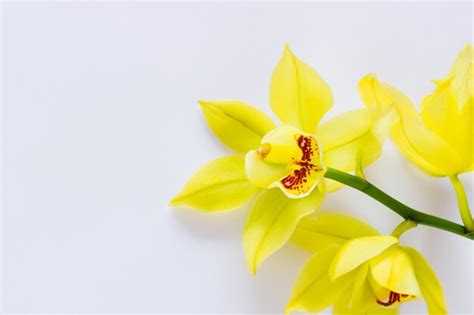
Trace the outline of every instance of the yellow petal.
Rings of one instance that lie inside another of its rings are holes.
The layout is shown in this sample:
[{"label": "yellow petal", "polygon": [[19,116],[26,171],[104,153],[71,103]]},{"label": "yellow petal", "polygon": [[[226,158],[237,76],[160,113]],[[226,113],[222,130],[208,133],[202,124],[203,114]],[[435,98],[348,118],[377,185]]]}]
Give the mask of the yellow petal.
[{"label": "yellow petal", "polygon": [[[379,112],[372,109],[367,108],[342,114],[329,121],[322,124],[317,131],[317,137],[321,142],[323,150],[323,158],[325,165],[334,168],[348,172],[355,170],[359,163],[363,167],[368,165],[376,160],[380,156],[383,144],[388,135],[391,128],[397,117],[395,109],[384,113]],[[334,190],[331,185],[328,185],[327,190],[332,191]]]},{"label": "yellow petal", "polygon": [[383,115],[391,111],[395,105],[400,114],[402,113],[409,116],[417,116],[416,110],[410,99],[399,90],[388,84],[379,81],[376,75],[372,74],[368,74],[359,81],[359,94],[365,105],[378,113],[378,115]]},{"label": "yellow petal", "polygon": [[314,69],[304,63],[294,56],[290,49],[286,46],[282,57],[274,70],[270,88],[270,103],[273,111],[283,123],[295,126],[307,133],[313,134],[321,118],[332,106],[332,93],[329,87]]},{"label": "yellow petal", "polygon": [[474,99],[470,99],[464,106],[460,114],[460,118],[457,122],[458,134],[456,145],[458,148],[458,152],[466,161],[469,165],[465,171],[468,172],[472,170],[474,161]]},{"label": "yellow petal", "polygon": [[366,166],[375,161],[381,155],[382,145],[371,131],[361,137],[353,139],[353,141],[329,151],[323,153],[323,161],[326,166],[347,172],[355,170],[359,162],[361,166]]},{"label": "yellow petal", "polygon": [[365,236],[367,237],[362,237],[351,240],[345,243],[341,249],[340,249],[331,265],[329,272],[331,279],[335,279],[353,270],[368,260],[378,255],[394,244],[398,243],[398,239],[392,236]]},{"label": "yellow petal", "polygon": [[464,106],[471,99],[470,103],[474,97],[474,52],[471,44],[467,44],[464,48],[458,55],[450,70],[449,76],[452,77],[452,87],[456,96],[458,106]]},{"label": "yellow petal", "polygon": [[244,165],[244,158],[236,156],[227,156],[215,160],[207,164],[203,167],[191,177],[181,192],[171,200],[170,205],[175,206],[184,206],[201,210],[210,211],[216,211],[227,210],[240,207],[248,201],[257,189],[249,183],[245,174]]},{"label": "yellow petal", "polygon": [[458,153],[453,150],[442,138],[430,130],[423,126],[419,120],[411,117],[402,116],[400,124],[397,124],[392,130],[392,138],[405,156],[418,166],[432,174],[439,176],[445,176],[459,173],[466,168]]},{"label": "yellow petal", "polygon": [[443,289],[434,271],[430,265],[422,255],[418,251],[411,247],[403,246],[402,248],[410,257],[413,263],[415,269],[416,277],[422,293],[427,305],[428,309],[430,315],[438,315],[447,314],[447,309]]},{"label": "yellow petal", "polygon": [[372,276],[377,283],[388,290],[401,294],[405,294],[416,297],[420,296],[420,289],[417,282],[413,265],[409,256],[398,246],[394,246],[380,255],[373,258],[370,262],[370,268]]},{"label": "yellow petal", "polygon": [[392,138],[407,158],[424,170],[433,175],[442,176],[458,173],[464,169],[464,165],[463,161],[458,153],[438,135],[424,126],[413,105],[409,98],[399,91],[391,86],[381,82],[373,75],[369,75],[362,79],[359,88],[361,96],[367,106],[380,111],[388,111],[391,105],[395,107],[400,117],[400,122],[395,125],[392,130]]},{"label": "yellow petal", "polygon": [[434,165],[428,160],[422,157],[406,136],[400,123],[398,123],[391,129],[391,136],[394,141],[401,152],[413,163],[425,172],[432,176],[445,176],[443,170]]},{"label": "yellow petal", "polygon": [[245,153],[258,147],[261,139],[267,132],[276,127],[272,120],[265,114],[256,108],[238,101],[200,101],[204,115],[210,128],[217,137],[227,146],[236,152]]},{"label": "yellow petal", "polygon": [[436,81],[437,86],[433,93],[424,98],[422,105],[422,109],[421,116],[426,127],[438,135],[457,153],[461,160],[459,168],[460,172],[469,168],[473,160],[473,124],[472,101],[465,104],[460,111],[457,101],[452,92],[453,79]]},{"label": "yellow petal", "polygon": [[244,253],[246,258],[248,269],[251,274],[255,274],[258,268],[266,258],[278,251],[289,239],[300,219],[318,209],[323,199],[324,195],[317,190],[307,197],[299,199],[289,199],[278,189],[270,189],[260,192],[255,198],[250,207],[250,213],[244,229],[243,238]]},{"label": "yellow petal", "polygon": [[373,117],[369,109],[361,109],[347,112],[337,116],[321,124],[317,129],[316,135],[322,146],[324,152],[330,151],[334,149],[342,146],[351,142],[367,133],[371,129]]},{"label": "yellow petal", "polygon": [[341,245],[345,242],[351,239],[365,236],[378,235],[379,233],[369,225],[351,216],[336,214],[323,214],[321,213],[313,217],[306,217],[301,220],[296,229],[292,237],[292,241],[297,245],[309,251],[315,252],[335,243]]},{"label": "yellow petal", "polygon": [[443,138],[445,142],[455,144],[457,133],[457,128],[456,123],[459,119],[460,114],[456,100],[450,88],[451,80],[445,80],[443,81],[437,81],[435,91],[424,98],[421,104],[421,112],[420,114],[423,120],[425,126]]},{"label": "yellow petal", "polygon": [[292,293],[289,301],[286,307],[286,312],[289,313],[295,311],[318,312],[323,310],[336,302],[341,294],[348,288],[353,278],[353,274],[348,274],[334,281],[330,279],[327,272],[328,268],[339,247],[331,247],[319,252],[311,257],[302,269],[292,289]]},{"label": "yellow petal", "polygon": [[245,158],[245,165],[246,173],[250,182],[257,187],[266,188],[270,187],[274,182],[279,180],[287,175],[289,171],[286,165],[276,164],[272,163],[268,163],[262,160],[259,156],[257,150],[253,150],[248,152]]}]

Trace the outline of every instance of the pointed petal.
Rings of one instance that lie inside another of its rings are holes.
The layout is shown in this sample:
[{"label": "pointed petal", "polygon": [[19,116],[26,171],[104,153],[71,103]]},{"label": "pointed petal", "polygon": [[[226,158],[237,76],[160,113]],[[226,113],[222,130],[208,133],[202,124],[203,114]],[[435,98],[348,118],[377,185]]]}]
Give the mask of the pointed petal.
[{"label": "pointed petal", "polygon": [[464,164],[458,153],[453,150],[442,138],[422,125],[419,120],[411,117],[402,116],[400,124],[397,124],[392,130],[392,138],[404,155],[417,165],[423,169],[427,169],[432,174],[436,174],[439,176],[445,176],[459,173],[465,168]]},{"label": "pointed petal", "polygon": [[461,160],[459,169],[468,169],[473,160],[473,124],[472,101],[466,103],[460,111],[456,99],[452,92],[452,79],[435,81],[437,85],[435,91],[423,99],[422,106],[421,116],[426,127],[438,135],[456,151]]},{"label": "pointed petal", "polygon": [[331,279],[335,279],[353,270],[368,260],[378,255],[391,246],[398,243],[398,239],[392,236],[365,236],[367,237],[362,237],[351,240],[345,243],[341,249],[340,249],[331,265],[329,272]]},{"label": "pointed petal", "polygon": [[421,104],[421,112],[420,114],[423,120],[424,125],[444,139],[448,143],[455,143],[457,130],[456,121],[460,118],[460,114],[456,100],[450,88],[451,80],[445,80],[443,81],[437,81],[435,91],[424,98]]},{"label": "pointed petal", "polygon": [[368,132],[372,124],[372,115],[369,109],[361,109],[347,112],[337,116],[321,124],[317,130],[316,135],[322,146],[324,152],[330,151],[353,141]]},{"label": "pointed petal", "polygon": [[391,129],[391,137],[396,144],[398,148],[403,154],[409,160],[425,172],[432,176],[443,176],[445,175],[442,169],[434,165],[428,160],[421,156],[414,146],[410,142],[406,136],[402,127],[400,123],[398,123]]},{"label": "pointed petal", "polygon": [[388,289],[391,291],[417,297],[421,295],[419,286],[416,278],[413,264],[409,256],[399,247],[396,246],[375,257],[370,262],[370,269],[373,277],[376,282],[383,287]]},{"label": "pointed petal", "polygon": [[258,147],[261,139],[267,132],[276,127],[272,120],[265,114],[256,108],[238,101],[200,101],[204,115],[210,128],[213,132],[226,146],[235,151],[241,153],[245,153]]},{"label": "pointed petal", "polygon": [[415,249],[404,245],[402,248],[410,257],[414,266],[417,280],[424,298],[426,302],[428,309],[430,315],[438,315],[447,314],[447,309],[443,289],[433,269],[423,256]]},{"label": "pointed petal", "polygon": [[171,200],[170,205],[175,206],[183,206],[211,212],[216,211],[227,210],[240,207],[248,201],[257,189],[249,183],[246,177],[244,167],[244,158],[236,156],[226,156],[208,163],[191,177],[181,192]]},{"label": "pointed petal", "polygon": [[[395,315],[399,314],[399,309],[398,305],[393,305],[389,307],[382,307],[376,303],[377,298],[374,294],[371,286],[367,278],[364,278],[359,287],[357,282],[363,276],[368,276],[368,268],[363,269],[364,266],[369,266],[366,262],[359,269],[355,278],[353,288],[349,287],[344,294],[345,296],[341,296],[333,308],[333,314],[346,315]],[[358,292],[354,289],[359,288]]]},{"label": "pointed petal", "polygon": [[452,87],[456,96],[458,106],[463,106],[474,98],[474,52],[471,44],[467,44],[464,48],[458,55],[450,70],[449,76],[452,77]]},{"label": "pointed petal", "polygon": [[327,272],[329,266],[337,251],[338,246],[332,246],[312,256],[304,266],[301,271],[293,287],[291,296],[286,308],[287,313],[295,311],[318,312],[323,310],[336,302],[339,297],[349,286],[354,274],[348,274],[340,278],[335,281],[331,281]]},{"label": "pointed petal", "polygon": [[374,135],[372,132],[368,132],[361,137],[353,139],[353,141],[329,151],[323,153],[323,161],[326,166],[347,172],[350,172],[356,169],[358,162],[363,166],[366,166],[378,159],[381,153],[382,145]]},{"label": "pointed petal", "polygon": [[369,283],[367,279],[369,270],[369,263],[367,262],[362,264],[358,270],[355,277],[350,298],[350,306],[359,309],[366,309],[374,305],[375,297],[372,291]]},{"label": "pointed petal", "polygon": [[328,85],[323,80],[316,71],[298,59],[286,46],[282,57],[275,69],[273,75],[270,88],[270,103],[273,111],[283,123],[295,126],[310,134],[314,133],[315,129],[323,115],[329,110],[332,105],[332,93]]},{"label": "pointed petal", "polygon": [[359,94],[365,105],[381,115],[385,114],[391,111],[395,105],[397,110],[405,115],[417,117],[416,109],[410,99],[399,90],[388,84],[379,81],[376,75],[372,74],[368,74],[359,81]]},{"label": "pointed petal", "polygon": [[309,251],[315,252],[335,243],[341,245],[345,242],[351,239],[365,236],[378,235],[379,233],[369,225],[351,216],[345,215],[321,213],[313,217],[306,217],[301,220],[296,229],[292,237],[292,241],[297,245]]},{"label": "pointed petal", "polygon": [[[348,172],[355,170],[358,163],[363,167],[368,165],[377,160],[381,153],[383,144],[387,137],[392,126],[397,118],[396,110],[391,110],[383,114],[370,108],[348,112],[338,116],[322,124],[317,131],[317,137],[321,142],[324,154],[323,157],[324,162],[327,166]],[[335,190],[329,185],[328,191]]]},{"label": "pointed petal", "polygon": [[262,191],[258,194],[250,206],[251,210],[244,229],[243,238],[244,253],[246,258],[248,269],[251,274],[255,274],[258,268],[263,262],[267,258],[280,249],[289,239],[300,219],[318,209],[323,199],[323,194],[316,190],[307,197],[299,199],[289,199],[278,189],[270,189]]}]

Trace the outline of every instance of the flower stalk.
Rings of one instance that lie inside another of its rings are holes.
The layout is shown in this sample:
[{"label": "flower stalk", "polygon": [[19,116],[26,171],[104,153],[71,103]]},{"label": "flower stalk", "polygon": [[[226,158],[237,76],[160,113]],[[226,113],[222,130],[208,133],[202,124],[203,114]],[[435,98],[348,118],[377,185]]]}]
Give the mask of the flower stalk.
[{"label": "flower stalk", "polygon": [[364,193],[383,204],[406,220],[409,220],[421,225],[429,226],[435,228],[446,231],[474,240],[474,233],[469,231],[466,227],[448,220],[432,215],[416,210],[402,203],[384,192],[366,180],[361,178],[332,168],[328,168],[325,177],[339,182],[356,189]]},{"label": "flower stalk", "polygon": [[403,234],[409,230],[417,226],[417,223],[411,220],[404,220],[395,228],[391,234],[391,235],[395,237],[400,238],[402,234]]},{"label": "flower stalk", "polygon": [[455,190],[458,202],[458,205],[461,218],[464,225],[468,231],[473,232],[474,230],[474,225],[473,220],[467,199],[463,184],[459,179],[457,175],[453,175],[449,177]]}]

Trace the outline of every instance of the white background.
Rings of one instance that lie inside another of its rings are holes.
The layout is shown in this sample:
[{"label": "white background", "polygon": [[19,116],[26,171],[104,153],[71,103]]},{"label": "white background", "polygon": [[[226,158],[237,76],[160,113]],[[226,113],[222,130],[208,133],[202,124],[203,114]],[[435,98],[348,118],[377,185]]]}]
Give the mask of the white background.
[{"label": "white background", "polygon": [[[3,312],[204,312],[281,313],[289,295],[292,283],[308,255],[290,244],[268,260],[254,278],[247,273],[241,248],[241,231],[248,210],[209,215],[183,209],[172,209],[166,204],[195,170],[212,159],[229,153],[208,131],[196,101],[200,99],[237,99],[247,101],[270,113],[267,94],[271,73],[287,41],[299,57],[316,68],[331,86],[335,95],[335,106],[327,117],[362,106],[356,91],[357,80],[370,71],[403,90],[417,102],[434,87],[429,80],[444,76],[458,51],[472,39],[472,4],[426,3],[279,4],[217,3],[47,3],[9,2],[2,5],[3,180],[2,251],[3,260],[2,285]],[[403,241],[420,249],[432,263],[445,287],[450,314],[473,314],[472,248],[469,240],[421,226],[403,236]],[[381,159],[366,170],[369,179],[407,204],[458,221],[456,199],[448,180],[428,177],[410,165],[389,142]],[[327,197],[322,208],[354,213],[388,234],[401,218],[361,193],[347,188]],[[425,313],[422,301],[402,306],[408,312]],[[472,198],[472,173],[461,176]]]}]

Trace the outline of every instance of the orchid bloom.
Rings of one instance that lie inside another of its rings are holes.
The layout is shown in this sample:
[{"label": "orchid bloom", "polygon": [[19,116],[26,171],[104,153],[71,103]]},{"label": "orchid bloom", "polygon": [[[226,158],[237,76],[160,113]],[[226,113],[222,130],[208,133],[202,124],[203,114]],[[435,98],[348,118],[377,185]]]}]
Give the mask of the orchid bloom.
[{"label": "orchid bloom", "polygon": [[412,247],[401,246],[397,237],[381,235],[367,224],[349,216],[333,214],[323,214],[312,218],[306,218],[301,221],[296,230],[292,240],[298,245],[316,253],[310,258],[302,269],[293,288],[291,297],[286,309],[288,313],[295,311],[319,312],[333,305],[333,314],[398,314],[398,306],[402,303],[419,298],[424,298],[428,308],[428,313],[432,315],[447,314],[443,290],[433,270],[421,254]]},{"label": "orchid bloom", "polygon": [[390,135],[400,150],[411,162],[430,175],[442,177],[448,176],[453,184],[457,194],[461,214],[464,224],[469,231],[474,231],[474,223],[467,202],[463,186],[458,177],[459,174],[472,171],[474,167],[474,130],[473,126],[474,66],[474,53],[472,47],[469,43],[458,55],[450,70],[448,76],[443,79],[434,81],[436,85],[434,92],[426,96],[421,103],[421,112],[418,114],[413,104],[408,97],[398,90],[385,83],[379,82],[374,75],[369,75],[362,79],[359,87],[362,98],[367,106],[387,110],[391,108],[396,108],[399,118]]},{"label": "orchid bloom", "polygon": [[319,125],[324,114],[331,108],[333,101],[331,90],[315,70],[298,59],[286,45],[282,56],[274,71],[270,88],[270,107],[282,123],[279,128],[265,113],[240,101],[201,101],[200,103],[209,127],[221,142],[236,153],[217,159],[206,165],[191,178],[183,189],[170,203],[174,206],[184,206],[211,212],[239,208],[255,195],[250,205],[250,212],[243,233],[243,245],[248,269],[253,275],[265,259],[277,251],[288,241],[300,219],[314,212],[322,202],[325,192],[337,190],[341,185],[323,177],[328,166],[349,172],[361,168],[375,161],[380,155],[383,142],[388,135],[390,126],[387,112],[366,108],[345,113]]},{"label": "orchid bloom", "polygon": [[434,92],[424,98],[421,105],[421,111],[419,115],[408,97],[387,84],[379,82],[375,76],[369,75],[363,81],[360,87],[361,95],[367,106],[386,107],[395,106],[400,116],[400,120],[394,127],[392,131],[392,137],[398,147],[407,158],[424,171],[433,176],[449,176],[472,171],[474,166],[473,145],[473,114],[474,78],[473,68],[474,62],[474,54],[471,45],[467,45],[458,55],[447,77],[441,80],[433,81],[436,85]]}]

